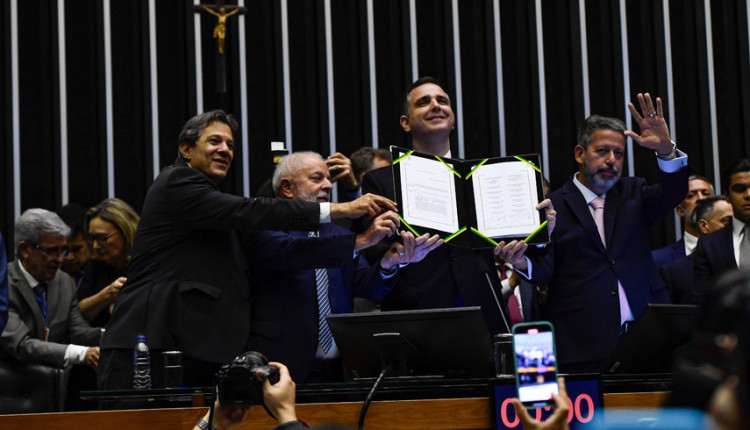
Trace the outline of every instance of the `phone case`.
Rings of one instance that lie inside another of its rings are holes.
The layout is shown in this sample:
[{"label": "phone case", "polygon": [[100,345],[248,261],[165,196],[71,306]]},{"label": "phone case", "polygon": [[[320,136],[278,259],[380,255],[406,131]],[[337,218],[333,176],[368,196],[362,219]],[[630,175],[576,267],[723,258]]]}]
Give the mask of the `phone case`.
[{"label": "phone case", "polygon": [[[551,323],[544,321],[531,322],[513,325],[513,346],[517,395],[527,409],[555,405],[550,393],[558,393],[557,374],[557,357],[554,334],[554,328]],[[534,329],[538,329],[538,333],[528,333]]]}]

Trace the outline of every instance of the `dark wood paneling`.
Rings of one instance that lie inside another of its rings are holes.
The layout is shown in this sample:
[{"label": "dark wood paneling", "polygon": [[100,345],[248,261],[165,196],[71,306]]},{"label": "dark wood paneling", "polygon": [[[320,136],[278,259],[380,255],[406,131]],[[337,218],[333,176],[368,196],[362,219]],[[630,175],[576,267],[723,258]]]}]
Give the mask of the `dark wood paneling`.
[{"label": "dark wood paneling", "polygon": [[67,81],[68,142],[69,200],[88,207],[107,197],[106,134],[105,109],[105,88],[102,10],[101,2],[94,0],[71,0],[65,2],[66,67]]},{"label": "dark wood paneling", "polygon": [[57,125],[59,115],[58,102],[57,20],[56,9],[49,8],[46,1],[35,1],[31,0],[18,6],[19,94],[19,115],[23,133],[20,140],[21,180],[21,210],[36,207],[55,208],[60,202],[59,134]]},{"label": "dark wood paneling", "polygon": [[[113,120],[116,194],[138,208],[152,179],[151,101],[149,39],[157,37],[159,166],[169,165],[175,158],[177,134],[185,120],[196,113],[195,56],[192,0],[156,2],[157,34],[148,32],[148,0],[112,1]],[[542,152],[542,136],[537,44],[544,43],[549,171],[553,189],[577,169],[572,157],[576,126],[583,118],[583,72],[577,0],[542,0],[543,41],[537,41],[535,1],[500,0],[507,153]],[[404,90],[412,80],[409,4],[406,0],[374,0],[378,124],[371,124],[367,39],[366,0],[332,0],[331,5],[337,150],[346,153],[371,142],[372,126],[378,127],[380,147],[408,144],[398,122]],[[285,134],[280,12],[279,0],[259,0],[245,3],[248,115],[240,115],[239,23],[237,16],[228,19],[226,52],[228,93],[216,93],[216,45],[211,33],[217,19],[204,13],[201,24],[204,110],[222,108],[236,114],[250,138],[235,153],[235,164],[223,188],[238,193],[242,190],[241,156],[248,150],[251,189],[256,189],[272,172],[269,142],[290,139]],[[459,13],[463,125],[467,158],[500,154],[493,16],[494,0],[461,0],[455,12],[451,0],[416,0],[419,73],[442,79],[455,100],[456,86],[453,15]],[[57,18],[57,2],[26,0],[18,2],[21,172],[22,209],[37,206],[53,209],[61,204]],[[89,206],[107,197],[103,3],[97,0],[65,0],[65,22],[70,200]],[[626,1],[631,95],[624,94],[619,0],[585,2],[591,112],[625,119],[625,100],[641,90],[668,97],[662,3],[645,0]],[[711,119],[703,0],[669,2],[675,106],[666,106],[667,116],[675,118],[677,143],[688,152],[694,171],[714,178]],[[325,53],[324,0],[289,0],[291,106],[294,148],[329,153],[330,138]],[[750,153],[750,66],[748,51],[747,0],[711,1],[720,167]],[[10,50],[10,2],[0,8],[0,38],[4,49],[0,71],[3,101],[0,111],[3,165],[0,183],[4,190],[0,227],[10,240],[14,214]],[[635,173],[653,179],[657,167],[650,152],[634,147]],[[670,239],[669,220],[651,239],[657,247]]]}]

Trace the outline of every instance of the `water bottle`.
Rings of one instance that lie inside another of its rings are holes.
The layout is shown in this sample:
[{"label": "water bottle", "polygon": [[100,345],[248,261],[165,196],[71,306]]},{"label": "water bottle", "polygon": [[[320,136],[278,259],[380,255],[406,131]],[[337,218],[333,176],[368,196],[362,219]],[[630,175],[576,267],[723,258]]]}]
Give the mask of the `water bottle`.
[{"label": "water bottle", "polygon": [[145,336],[140,335],[136,337],[136,344],[134,348],[134,369],[133,388],[137,390],[146,390],[151,389],[150,362],[150,355]]}]

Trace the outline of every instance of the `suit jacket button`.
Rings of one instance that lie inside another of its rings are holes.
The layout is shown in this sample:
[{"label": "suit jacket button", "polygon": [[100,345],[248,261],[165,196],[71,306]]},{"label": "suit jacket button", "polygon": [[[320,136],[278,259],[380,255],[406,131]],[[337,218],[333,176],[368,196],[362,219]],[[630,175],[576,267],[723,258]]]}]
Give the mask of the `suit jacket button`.
[{"label": "suit jacket button", "polygon": [[617,293],[618,292],[614,289],[612,289],[611,292],[612,295],[616,295]]},{"label": "suit jacket button", "polygon": [[615,260],[611,258],[609,260],[609,264],[613,266],[615,265]]}]

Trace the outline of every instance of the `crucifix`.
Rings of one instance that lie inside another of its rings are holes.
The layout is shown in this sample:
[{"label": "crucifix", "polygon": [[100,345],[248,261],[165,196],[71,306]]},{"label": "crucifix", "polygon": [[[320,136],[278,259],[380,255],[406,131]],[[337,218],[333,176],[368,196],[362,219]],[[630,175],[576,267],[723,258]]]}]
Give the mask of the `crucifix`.
[{"label": "crucifix", "polygon": [[221,0],[217,0],[217,4],[202,4],[193,6],[195,13],[206,12],[217,17],[217,22],[213,30],[213,38],[217,40],[217,85],[216,89],[218,93],[226,93],[226,81],[224,49],[226,37],[226,32],[227,18],[239,14],[244,13],[246,9],[244,7],[231,5],[224,5]]}]

